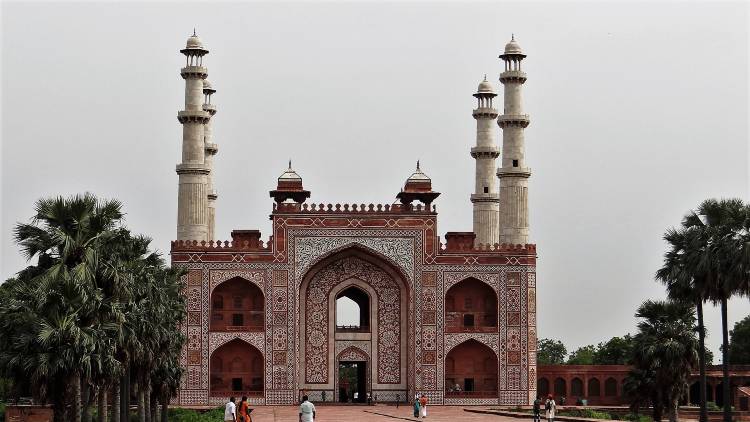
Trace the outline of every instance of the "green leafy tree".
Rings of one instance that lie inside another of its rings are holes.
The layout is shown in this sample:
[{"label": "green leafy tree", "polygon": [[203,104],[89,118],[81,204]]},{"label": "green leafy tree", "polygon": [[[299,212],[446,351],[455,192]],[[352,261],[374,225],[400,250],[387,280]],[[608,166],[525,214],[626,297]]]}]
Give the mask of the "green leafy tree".
[{"label": "green leafy tree", "polygon": [[537,360],[539,364],[563,364],[567,355],[567,350],[562,341],[550,339],[540,339],[538,342]]},{"label": "green leafy tree", "polygon": [[698,340],[694,329],[695,315],[692,303],[653,301],[649,300],[643,303],[636,312],[636,317],[640,319],[635,340],[634,366],[636,371],[631,377],[634,384],[646,383],[637,387],[629,386],[630,391],[640,391],[638,397],[649,397],[652,403],[654,420],[661,420],[662,413],[665,408],[671,422],[677,422],[679,400],[687,391],[687,382],[693,368],[698,362]]},{"label": "green leafy tree", "polygon": [[750,315],[740,321],[736,322],[730,333],[729,354],[729,361],[733,364],[750,364]]},{"label": "green leafy tree", "polygon": [[624,336],[622,337],[614,337],[603,343],[599,343],[593,356],[593,363],[599,365],[628,365],[633,363],[633,338],[629,333]]},{"label": "green leafy tree", "polygon": [[594,357],[597,350],[596,346],[592,345],[586,345],[588,346],[583,346],[577,349],[570,354],[566,363],[570,365],[590,365],[594,364]]}]

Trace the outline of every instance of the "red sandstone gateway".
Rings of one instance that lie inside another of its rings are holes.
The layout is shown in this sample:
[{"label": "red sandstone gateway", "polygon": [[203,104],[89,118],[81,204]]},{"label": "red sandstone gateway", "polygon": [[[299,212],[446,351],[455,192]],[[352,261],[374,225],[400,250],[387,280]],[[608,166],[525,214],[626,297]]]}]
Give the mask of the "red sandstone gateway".
[{"label": "red sandstone gateway", "polygon": [[[182,51],[188,59],[181,73],[186,82],[185,109],[177,114],[183,129],[183,161],[178,166],[178,240],[171,244],[172,265],[186,269],[188,317],[183,329],[188,339],[180,360],[187,371],[177,397],[180,405],[215,405],[224,403],[228,396],[247,396],[252,404],[296,404],[304,391],[314,402],[364,401],[368,395],[377,401],[405,401],[419,393],[427,396],[431,404],[529,404],[536,396],[536,246],[528,243],[527,183],[531,173],[525,164],[523,131],[530,121],[522,111],[520,89],[527,76],[520,68],[524,55],[514,38],[505,48],[501,83],[512,86],[505,91],[505,113],[501,117],[493,106],[494,88],[485,78],[476,92],[477,146],[470,151],[477,164],[475,191],[471,196],[474,219],[472,233],[447,232],[444,245],[438,235],[436,208],[431,204],[439,195],[419,166],[396,196],[399,202],[391,205],[308,204],[309,193],[290,164],[270,194],[275,201],[271,216],[272,236],[264,242],[258,230],[234,230],[231,241],[216,241],[213,232],[217,194],[213,187],[213,158],[219,147],[213,142],[211,125],[217,109],[210,101],[216,90],[204,80],[208,73],[202,62],[208,51],[194,33]],[[360,309],[355,325],[339,323],[336,302],[345,297]],[[503,161],[497,170],[495,160],[501,155],[493,135],[497,125],[503,129]]]}]

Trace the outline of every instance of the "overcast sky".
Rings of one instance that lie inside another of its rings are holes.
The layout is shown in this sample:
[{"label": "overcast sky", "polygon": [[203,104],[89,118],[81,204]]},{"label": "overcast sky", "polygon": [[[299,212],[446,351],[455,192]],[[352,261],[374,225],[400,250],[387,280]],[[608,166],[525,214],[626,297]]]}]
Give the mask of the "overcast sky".
[{"label": "overcast sky", "polygon": [[[155,247],[167,253],[176,231],[177,174],[182,131],[175,114],[184,106],[184,82],[178,73],[185,60],[179,52],[195,26],[210,53],[205,60],[215,93],[214,139],[220,148],[215,165],[218,237],[227,240],[232,229],[260,229],[265,239],[270,233],[268,193],[290,157],[316,202],[390,203],[419,158],[438,192],[439,232],[471,230],[474,163],[468,152],[475,142],[474,91],[485,73],[496,83],[503,64],[497,57],[513,32],[526,53],[524,99],[532,122],[526,132],[527,162],[534,172],[530,180],[531,240],[538,245],[539,336],[562,339],[569,349],[635,331],[634,309],[645,299],[664,296],[664,288],[652,280],[665,248],[661,234],[706,197],[748,197],[748,7],[744,2],[532,3],[20,3],[2,2],[2,280],[26,265],[10,238],[14,223],[29,220],[39,197],[88,191],[123,201],[129,228],[153,236]],[[717,356],[720,342],[719,312],[708,310],[709,344]],[[730,302],[730,325],[750,312],[747,298]]]}]

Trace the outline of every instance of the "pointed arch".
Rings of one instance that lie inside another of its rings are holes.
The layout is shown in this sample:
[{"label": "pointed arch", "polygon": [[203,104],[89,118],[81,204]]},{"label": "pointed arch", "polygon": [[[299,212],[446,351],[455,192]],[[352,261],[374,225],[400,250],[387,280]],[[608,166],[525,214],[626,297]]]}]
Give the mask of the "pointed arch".
[{"label": "pointed arch", "polygon": [[263,331],[265,323],[265,298],[262,290],[256,283],[239,276],[234,276],[217,284],[210,294],[211,298],[210,322],[209,329],[213,331]]},{"label": "pointed arch", "polygon": [[236,338],[219,346],[211,353],[209,361],[209,377],[210,381],[209,390],[211,397],[246,396],[263,396],[264,374],[263,355],[259,349],[242,339]]},{"label": "pointed arch", "polygon": [[446,396],[465,397],[496,397],[498,389],[498,356],[490,347],[473,339],[468,339],[455,346],[446,354],[445,363],[445,374]]}]

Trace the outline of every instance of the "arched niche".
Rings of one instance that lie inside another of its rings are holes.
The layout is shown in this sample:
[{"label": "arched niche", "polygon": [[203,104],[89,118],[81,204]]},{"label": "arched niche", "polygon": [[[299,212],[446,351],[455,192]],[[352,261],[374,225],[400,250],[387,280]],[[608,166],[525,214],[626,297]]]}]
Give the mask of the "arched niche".
[{"label": "arched niche", "polygon": [[210,382],[210,397],[251,396],[262,396],[264,383],[264,361],[262,353],[255,347],[239,339],[235,339],[222,345],[212,353],[209,364]]},{"label": "arched niche", "polygon": [[262,331],[264,327],[264,312],[265,300],[261,289],[255,284],[240,277],[233,277],[215,287],[211,294],[210,331]]},{"label": "arched niche", "polygon": [[537,384],[537,390],[538,396],[543,397],[547,396],[550,392],[550,384],[548,379],[546,378],[539,378]]},{"label": "arched niche", "polygon": [[498,321],[498,306],[497,295],[491,286],[475,278],[467,278],[455,284],[447,290],[445,297],[445,332],[496,332]]},{"label": "arched niche", "polygon": [[446,396],[463,397],[497,397],[498,370],[498,358],[494,351],[485,345],[473,339],[469,339],[451,349],[448,353],[445,360],[445,376]]},{"label": "arched niche", "polygon": [[590,378],[588,381],[588,396],[591,397],[599,397],[601,394],[601,387],[600,382],[598,378]]}]

